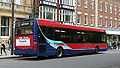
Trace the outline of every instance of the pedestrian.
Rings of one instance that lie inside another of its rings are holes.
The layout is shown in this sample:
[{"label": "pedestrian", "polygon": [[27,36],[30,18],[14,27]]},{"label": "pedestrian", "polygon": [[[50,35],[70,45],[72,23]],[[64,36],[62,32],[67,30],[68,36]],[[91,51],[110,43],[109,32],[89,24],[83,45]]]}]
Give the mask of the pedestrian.
[{"label": "pedestrian", "polygon": [[11,39],[12,41],[11,36],[8,41],[8,45],[9,45],[8,49],[10,52],[11,48]]},{"label": "pedestrian", "polygon": [[114,50],[115,48],[116,50],[116,45],[115,40],[112,44]]},{"label": "pedestrian", "polygon": [[6,42],[2,41],[1,51],[1,55],[2,55],[2,51],[4,51],[4,52],[7,56],[5,45],[5,43]]},{"label": "pedestrian", "polygon": [[117,46],[118,50],[120,47],[120,41],[118,41]]},{"label": "pedestrian", "polygon": [[112,47],[112,43],[110,42],[108,42],[108,49],[110,49],[111,51]]}]

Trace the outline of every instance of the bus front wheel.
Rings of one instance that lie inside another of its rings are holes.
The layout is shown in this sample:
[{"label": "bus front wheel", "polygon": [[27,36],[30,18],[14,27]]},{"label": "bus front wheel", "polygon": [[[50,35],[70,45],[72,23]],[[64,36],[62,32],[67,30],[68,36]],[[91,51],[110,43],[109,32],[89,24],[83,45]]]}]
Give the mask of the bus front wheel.
[{"label": "bus front wheel", "polygon": [[56,52],[56,56],[59,58],[63,56],[63,49],[62,48],[58,48]]}]

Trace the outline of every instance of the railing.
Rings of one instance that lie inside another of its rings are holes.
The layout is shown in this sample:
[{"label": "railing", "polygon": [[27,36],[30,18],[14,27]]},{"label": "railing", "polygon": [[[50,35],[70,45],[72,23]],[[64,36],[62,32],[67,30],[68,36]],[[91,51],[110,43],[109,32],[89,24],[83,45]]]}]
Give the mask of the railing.
[{"label": "railing", "polygon": [[[16,4],[15,5],[14,7],[15,11],[19,12],[32,13],[32,7],[30,6],[28,6]],[[12,3],[10,2],[1,2],[0,0],[0,9],[6,10],[10,10],[11,12],[12,7]]]}]

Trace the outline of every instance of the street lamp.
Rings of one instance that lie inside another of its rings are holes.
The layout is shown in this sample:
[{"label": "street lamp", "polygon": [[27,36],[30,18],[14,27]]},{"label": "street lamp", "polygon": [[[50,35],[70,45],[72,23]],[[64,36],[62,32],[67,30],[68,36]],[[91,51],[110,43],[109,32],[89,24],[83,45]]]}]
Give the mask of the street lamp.
[{"label": "street lamp", "polygon": [[14,0],[12,0],[12,34],[11,38],[12,36],[11,45],[11,55],[13,55],[13,51],[14,41]]}]

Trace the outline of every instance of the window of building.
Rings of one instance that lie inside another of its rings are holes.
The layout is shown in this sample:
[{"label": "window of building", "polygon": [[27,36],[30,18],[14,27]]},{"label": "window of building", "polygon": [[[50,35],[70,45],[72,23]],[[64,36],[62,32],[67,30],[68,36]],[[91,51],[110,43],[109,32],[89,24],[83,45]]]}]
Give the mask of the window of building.
[{"label": "window of building", "polygon": [[62,0],[62,2],[64,5],[68,5],[73,6],[73,0]]},{"label": "window of building", "polygon": [[84,8],[87,8],[88,6],[88,0],[84,0]]},{"label": "window of building", "polygon": [[117,14],[117,8],[115,6],[114,10],[114,14]]},{"label": "window of building", "polygon": [[84,24],[87,25],[88,23],[88,15],[84,15]]},{"label": "window of building", "polygon": [[70,15],[65,15],[65,21],[70,22]]},{"label": "window of building", "polygon": [[74,6],[74,0],[70,0],[70,5],[73,6]]},{"label": "window of building", "polygon": [[94,0],[91,0],[91,9],[94,9]]},{"label": "window of building", "polygon": [[63,13],[64,21],[69,22],[71,22],[73,19],[72,15],[73,17],[73,15],[71,11],[64,10],[63,12],[65,13]]},{"label": "window of building", "polygon": [[112,13],[112,6],[110,6],[110,13]]},{"label": "window of building", "polygon": [[117,28],[117,20],[114,20],[114,27]]},{"label": "window of building", "polygon": [[81,0],[77,0],[77,5],[80,6],[81,6]]},{"label": "window of building", "polygon": [[9,36],[9,17],[1,17],[1,36]]},{"label": "window of building", "polygon": [[82,23],[81,22],[81,14],[78,14],[78,24]]},{"label": "window of building", "polygon": [[64,4],[69,5],[69,0],[64,0]]},{"label": "window of building", "polygon": [[60,15],[60,19],[59,19],[61,23],[65,24],[69,24],[73,25],[74,24],[73,21],[74,16],[73,15],[73,11],[66,10],[62,10],[61,8],[60,13],[61,11]]},{"label": "window of building", "polygon": [[100,17],[100,26],[102,26],[102,23],[103,19],[104,18]]},{"label": "window of building", "polygon": [[56,0],[55,0],[47,0],[45,1],[56,2]]},{"label": "window of building", "polygon": [[23,0],[15,0],[15,4],[23,4]]},{"label": "window of building", "polygon": [[119,9],[119,16],[120,14],[120,7]]},{"label": "window of building", "polygon": [[112,28],[112,19],[110,19],[110,28]]},{"label": "window of building", "polygon": [[90,20],[90,24],[93,25],[94,23],[94,16],[89,17],[92,18]]},{"label": "window of building", "polygon": [[8,0],[0,0],[3,2],[8,2]]},{"label": "window of building", "polygon": [[41,7],[40,16],[41,20],[42,19],[55,20],[55,16],[54,18],[55,14],[55,9],[50,7],[43,7],[45,6]]},{"label": "window of building", "polygon": [[[46,8],[46,19],[48,19],[53,20],[53,14],[54,10],[51,8]],[[47,9],[48,9],[48,10],[47,11]]]},{"label": "window of building", "polygon": [[105,12],[108,12],[108,5],[106,3],[105,8]]},{"label": "window of building", "polygon": [[102,3],[100,3],[100,11],[102,11]]},{"label": "window of building", "polygon": [[119,21],[119,29],[120,27],[120,19]]},{"label": "window of building", "polygon": [[40,6],[40,10],[39,17],[41,19],[43,19],[43,6]]},{"label": "window of building", "polygon": [[108,18],[105,18],[105,27],[109,26],[108,25]]}]

